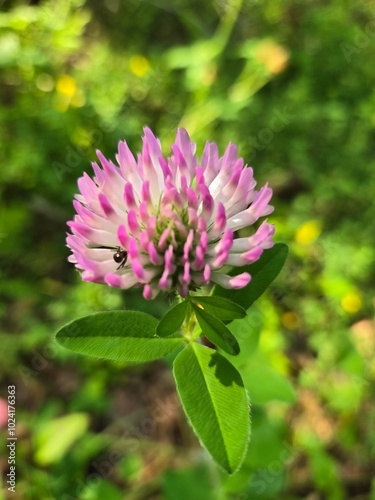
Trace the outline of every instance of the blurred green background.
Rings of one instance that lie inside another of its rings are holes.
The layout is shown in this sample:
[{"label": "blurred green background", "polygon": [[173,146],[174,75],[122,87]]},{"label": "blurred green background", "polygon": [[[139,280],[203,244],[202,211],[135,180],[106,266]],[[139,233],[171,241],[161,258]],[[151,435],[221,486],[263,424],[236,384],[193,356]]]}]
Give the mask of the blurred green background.
[{"label": "blurred green background", "polygon": [[[96,0],[0,1],[0,193],[0,313],[2,324],[0,339],[1,398],[6,398],[9,383],[17,386],[17,487],[11,499],[152,500],[353,499],[375,499],[374,465],[375,459],[375,330],[373,317],[375,294],[374,242],[375,162],[375,1],[313,0],[217,0],[205,2],[194,0]],[[124,292],[83,282],[67,259],[69,253],[65,245],[66,221],[73,217],[72,200],[82,171],[90,172],[97,147],[113,159],[119,139],[126,139],[134,151],[140,151],[142,129],[147,123],[160,138],[167,154],[178,124],[187,128],[201,153],[206,139],[217,141],[222,152],[229,140],[239,145],[240,154],[253,166],[260,186],[268,181],[274,190],[276,239],[290,244],[291,254],[281,275],[257,304],[250,317],[243,371],[253,404],[253,437],[243,469],[230,478],[213,465],[190,430],[176,397],[169,359],[132,368],[73,355],[54,344],[53,333],[65,322],[91,312],[126,307],[146,310],[160,317],[169,305],[165,298],[147,304],[133,291]],[[7,474],[6,428],[1,433],[0,470]],[[8,498],[4,478],[2,498]]]}]

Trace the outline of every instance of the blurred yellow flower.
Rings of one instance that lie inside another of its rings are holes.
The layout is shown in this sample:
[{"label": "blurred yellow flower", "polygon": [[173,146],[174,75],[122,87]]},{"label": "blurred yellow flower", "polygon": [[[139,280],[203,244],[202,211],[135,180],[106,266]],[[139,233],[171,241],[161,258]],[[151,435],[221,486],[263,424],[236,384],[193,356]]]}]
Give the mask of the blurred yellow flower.
[{"label": "blurred yellow flower", "polygon": [[58,79],[56,84],[56,88],[57,92],[63,96],[67,97],[71,97],[76,93],[77,87],[76,81],[71,76],[67,75],[61,75]]},{"label": "blurred yellow flower", "polygon": [[355,313],[359,311],[362,307],[362,300],[359,294],[355,292],[350,292],[352,293],[347,293],[341,300],[341,304],[344,310],[349,313]]},{"label": "blurred yellow flower", "polygon": [[258,45],[255,51],[255,59],[262,63],[271,73],[276,74],[280,73],[286,68],[289,58],[289,52],[281,45],[277,44],[272,41],[268,40],[263,42]]},{"label": "blurred yellow flower", "polygon": [[135,75],[139,77],[143,77],[149,71],[150,67],[150,65],[148,61],[143,55],[137,54],[135,55],[134,55],[130,58],[129,63],[130,71]]},{"label": "blurred yellow flower", "polygon": [[298,229],[295,234],[295,239],[299,244],[303,245],[307,245],[311,244],[320,236],[321,232],[321,223],[316,220],[311,220],[301,225]]}]

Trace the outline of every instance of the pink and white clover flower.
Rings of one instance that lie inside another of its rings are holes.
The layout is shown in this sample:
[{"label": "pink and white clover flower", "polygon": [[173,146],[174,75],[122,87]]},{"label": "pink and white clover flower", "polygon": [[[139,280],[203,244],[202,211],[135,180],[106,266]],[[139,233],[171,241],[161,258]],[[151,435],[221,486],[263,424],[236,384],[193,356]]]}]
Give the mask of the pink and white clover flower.
[{"label": "pink and white clover flower", "polygon": [[92,180],[86,173],[77,181],[80,192],[73,203],[77,213],[72,221],[68,222],[72,233],[67,235],[67,245],[72,251],[69,261],[82,271],[82,279],[125,289],[135,286],[142,286],[145,299],[152,299],[161,291],[177,291],[183,298],[191,291],[214,282],[225,288],[241,289],[249,283],[251,276],[245,271],[233,277],[223,272],[224,266],[241,267],[259,259],[264,250],[273,247],[274,226],[264,220],[251,237],[235,238],[236,231],[254,224],[274,210],[269,204],[273,191],[266,185],[257,191],[252,169],[237,154],[237,147],[230,143],[221,158],[216,143],[206,142],[201,160],[195,154],[196,148],[185,129],[178,129],[171,156],[166,158],[162,155],[160,143],[149,128],[144,128],[142,152],[135,158],[124,140],[119,143],[117,159],[119,167],[96,151],[102,167],[93,162],[94,176]]}]

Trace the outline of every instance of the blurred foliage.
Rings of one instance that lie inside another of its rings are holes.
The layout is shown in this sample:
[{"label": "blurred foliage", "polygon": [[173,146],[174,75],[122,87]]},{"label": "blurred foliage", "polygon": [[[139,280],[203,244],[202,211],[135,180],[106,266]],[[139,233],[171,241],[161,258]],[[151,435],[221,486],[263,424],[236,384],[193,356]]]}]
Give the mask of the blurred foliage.
[{"label": "blurred foliage", "polygon": [[[65,499],[232,499],[375,499],[373,465],[375,458],[375,329],[373,316],[375,272],[374,194],[375,52],[374,2],[307,0],[216,0],[205,2],[178,0],[59,0],[41,1],[1,0],[0,5],[0,162],[0,287],[1,347],[0,352],[1,396],[5,398],[7,384],[17,385],[17,493],[12,498]],[[215,468],[197,444],[178,405],[167,360],[139,367],[127,367],[72,355],[56,346],[52,333],[67,320],[95,311],[125,307],[145,310],[160,317],[168,306],[168,298],[145,304],[136,292],[123,292],[83,282],[66,259],[65,222],[73,216],[71,201],[77,190],[76,179],[89,169],[97,148],[113,158],[119,139],[126,139],[137,152],[143,125],[151,126],[165,145],[172,141],[177,124],[187,127],[201,152],[206,139],[218,141],[222,152],[228,141],[238,144],[241,155],[254,166],[259,184],[268,181],[273,188],[277,237],[291,246],[291,255],[282,275],[252,311],[253,329],[248,333],[251,352],[259,344],[246,369],[253,392],[253,436],[244,467],[230,479]],[[5,433],[1,433],[0,469],[6,474]],[[294,404],[290,383],[295,387],[297,399]]]}]

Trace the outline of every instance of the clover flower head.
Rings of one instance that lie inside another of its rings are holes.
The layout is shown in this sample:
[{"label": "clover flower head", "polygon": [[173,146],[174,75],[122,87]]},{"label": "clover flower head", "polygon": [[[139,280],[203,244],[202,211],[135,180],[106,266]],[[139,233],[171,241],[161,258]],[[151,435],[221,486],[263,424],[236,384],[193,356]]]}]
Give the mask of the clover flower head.
[{"label": "clover flower head", "polygon": [[93,162],[94,178],[90,178],[86,173],[77,181],[80,192],[73,203],[77,213],[72,221],[68,222],[72,233],[67,235],[67,245],[72,251],[69,261],[82,271],[82,279],[125,289],[135,286],[142,286],[145,299],[152,299],[161,291],[176,291],[183,297],[202,286],[215,283],[225,288],[239,289],[246,286],[252,277],[246,271],[233,276],[224,273],[227,266],[240,267],[258,260],[264,250],[273,246],[274,226],[264,220],[250,237],[235,237],[237,230],[250,226],[274,210],[269,204],[273,191],[266,185],[257,191],[252,169],[237,155],[237,147],[230,143],[221,158],[216,144],[207,142],[200,160],[195,154],[196,148],[185,129],[178,129],[175,142],[171,147],[172,153],[167,159],[162,155],[160,142],[149,128],[144,128],[142,152],[135,158],[125,141],[120,141],[116,158],[118,166],[96,151],[102,167]]}]

